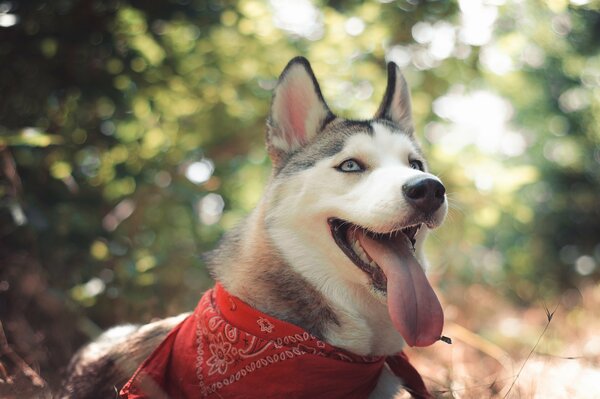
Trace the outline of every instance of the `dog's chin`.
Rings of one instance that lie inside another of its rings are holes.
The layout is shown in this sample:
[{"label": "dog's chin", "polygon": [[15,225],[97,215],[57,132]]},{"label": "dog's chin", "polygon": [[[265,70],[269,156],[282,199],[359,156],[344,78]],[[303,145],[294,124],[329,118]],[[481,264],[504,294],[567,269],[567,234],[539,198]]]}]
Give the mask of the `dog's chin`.
[{"label": "dog's chin", "polygon": [[387,277],[381,268],[364,249],[361,245],[357,235],[363,234],[384,245],[411,245],[414,251],[417,238],[417,234],[424,224],[433,227],[438,223],[415,223],[404,226],[385,232],[376,232],[354,223],[337,218],[331,217],[328,221],[333,239],[338,246],[351,262],[368,276],[370,281],[370,290],[374,296],[382,302],[386,302],[387,290]]}]

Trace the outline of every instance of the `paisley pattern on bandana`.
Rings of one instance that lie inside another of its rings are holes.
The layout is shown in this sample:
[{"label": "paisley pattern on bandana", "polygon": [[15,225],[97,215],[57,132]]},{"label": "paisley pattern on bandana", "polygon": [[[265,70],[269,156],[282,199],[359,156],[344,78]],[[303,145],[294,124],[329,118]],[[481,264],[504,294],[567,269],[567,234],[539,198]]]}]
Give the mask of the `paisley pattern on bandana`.
[{"label": "paisley pattern on bandana", "polygon": [[[204,295],[198,306],[201,311],[195,314],[197,351],[196,372],[202,394],[206,396],[219,391],[224,387],[235,383],[258,370],[307,354],[332,358],[348,362],[373,363],[382,361],[383,357],[366,357],[354,355],[329,345],[305,331],[292,333],[288,335],[275,335],[276,324],[257,313],[256,324],[263,336],[259,337],[238,328],[228,322],[223,313],[238,313],[244,311],[245,304],[218,287],[209,295]],[[224,311],[216,306],[216,295],[222,293],[228,297],[225,303],[229,308]],[[280,331],[289,330],[279,327]]]},{"label": "paisley pattern on bandana", "polygon": [[418,372],[412,367],[403,353],[389,358],[360,356],[330,345],[296,326],[261,313],[226,291],[221,285],[217,284],[214,289],[207,291],[201,299],[194,313],[173,330],[155,351],[139,368],[121,392],[121,396],[128,399],[165,398],[185,398],[189,399],[234,397],[255,398],[279,398],[284,396],[288,399],[304,397],[319,398],[367,398],[375,386],[386,361],[391,370],[402,379],[415,398],[426,398],[430,397]]}]

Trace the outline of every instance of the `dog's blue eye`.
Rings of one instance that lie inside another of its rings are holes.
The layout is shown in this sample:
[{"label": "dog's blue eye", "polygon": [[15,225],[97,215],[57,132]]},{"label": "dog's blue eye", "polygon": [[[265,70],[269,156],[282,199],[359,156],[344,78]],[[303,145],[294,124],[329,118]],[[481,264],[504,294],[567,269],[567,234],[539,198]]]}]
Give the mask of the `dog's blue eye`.
[{"label": "dog's blue eye", "polygon": [[359,162],[353,159],[348,159],[343,162],[339,165],[337,169],[343,172],[360,172],[364,171],[364,169]]},{"label": "dog's blue eye", "polygon": [[424,171],[423,163],[421,161],[417,160],[411,160],[409,164],[411,168],[417,170]]}]

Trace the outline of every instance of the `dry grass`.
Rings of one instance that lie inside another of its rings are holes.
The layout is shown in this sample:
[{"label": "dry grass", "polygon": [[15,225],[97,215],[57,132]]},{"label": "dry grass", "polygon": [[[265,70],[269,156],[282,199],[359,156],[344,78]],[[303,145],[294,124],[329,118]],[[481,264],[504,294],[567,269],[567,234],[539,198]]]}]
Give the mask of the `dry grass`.
[{"label": "dry grass", "polygon": [[[454,344],[448,345],[441,342],[429,348],[408,350],[409,356],[424,376],[428,385],[437,398],[600,398],[600,285],[590,285],[577,292],[572,291],[557,299],[557,303],[526,308],[515,307],[499,296],[490,288],[477,285],[448,294],[453,305],[446,307],[446,325],[444,334],[452,338]],[[556,312],[549,318],[555,308]]]}]

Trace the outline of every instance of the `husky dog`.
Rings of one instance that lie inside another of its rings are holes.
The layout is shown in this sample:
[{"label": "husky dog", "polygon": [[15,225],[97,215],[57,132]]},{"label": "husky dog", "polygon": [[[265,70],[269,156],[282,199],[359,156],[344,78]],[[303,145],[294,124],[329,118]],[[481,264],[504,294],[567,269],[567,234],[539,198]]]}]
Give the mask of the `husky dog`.
[{"label": "husky dog", "polygon": [[[439,226],[447,214],[446,190],[439,179],[428,171],[427,163],[414,135],[409,91],[405,80],[395,63],[388,63],[388,83],[383,100],[373,119],[357,121],[336,117],[325,102],[309,62],[299,56],[290,61],[281,75],[275,89],[267,129],[267,147],[273,168],[264,196],[256,208],[237,228],[225,235],[219,247],[208,256],[208,263],[213,277],[232,294],[260,312],[295,325],[328,344],[360,356],[388,356],[400,352],[404,346],[428,346],[440,339],[443,325],[442,308],[423,271],[422,245],[428,231]],[[142,326],[121,326],[108,331],[97,341],[82,349],[71,362],[62,396],[78,398],[114,397],[116,390],[129,378],[140,362],[153,351],[169,331],[187,315],[183,315]],[[392,397],[401,390],[402,384],[386,367],[370,397]]]}]

